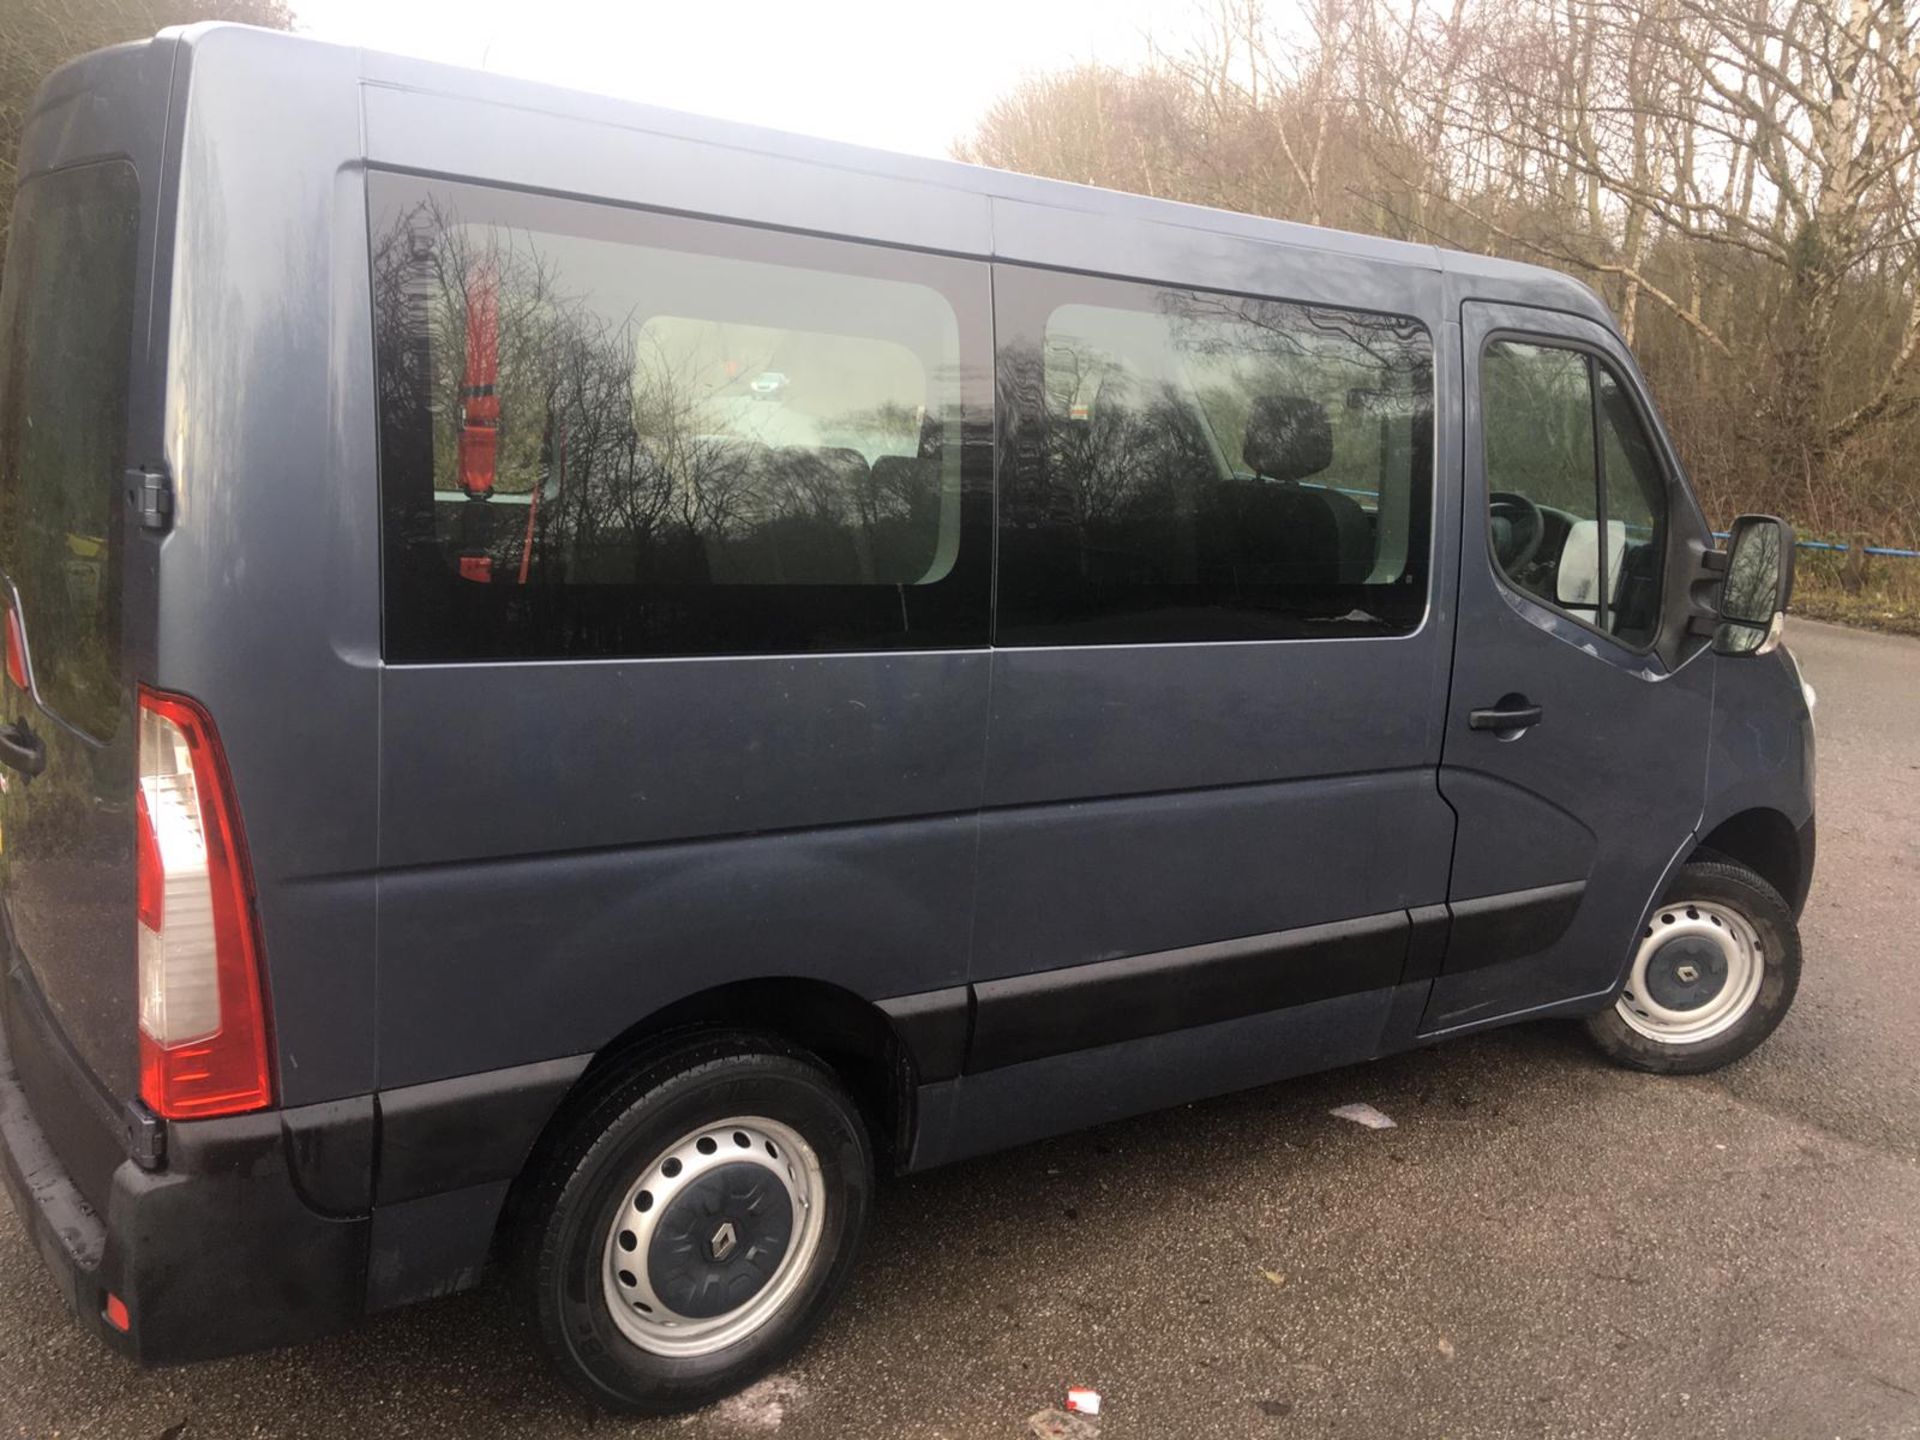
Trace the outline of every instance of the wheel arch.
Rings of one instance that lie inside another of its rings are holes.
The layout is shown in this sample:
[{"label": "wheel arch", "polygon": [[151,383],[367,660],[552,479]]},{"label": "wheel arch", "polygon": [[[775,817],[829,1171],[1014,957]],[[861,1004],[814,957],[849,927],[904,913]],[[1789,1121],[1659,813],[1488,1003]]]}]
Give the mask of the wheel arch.
[{"label": "wheel arch", "polygon": [[833,983],[802,977],[767,977],[726,983],[683,997],[630,1026],[599,1051],[582,1076],[578,1086],[595,1085],[608,1073],[630,1067],[664,1044],[690,1031],[721,1029],[762,1034],[800,1046],[834,1069],[862,1110],[878,1153],[889,1158],[911,1137],[917,1069],[910,1051],[880,1006]]},{"label": "wheel arch", "polygon": [[1811,883],[1811,821],[1804,830],[1795,827],[1787,815],[1772,807],[1753,807],[1729,816],[1700,838],[1688,859],[1727,859],[1745,866],[1764,878],[1784,899],[1797,920],[1803,909]]},{"label": "wheel arch", "polygon": [[496,1252],[523,1214],[522,1194],[574,1117],[593,1104],[609,1085],[665,1048],[700,1033],[723,1031],[762,1036],[802,1048],[834,1071],[864,1117],[875,1153],[883,1167],[897,1168],[911,1151],[920,1074],[911,1049],[881,1006],[837,985],[804,977],[767,977],[723,983],[678,999],[628,1026],[601,1047],[563,1096],[543,1126],[511,1188],[495,1229]]}]

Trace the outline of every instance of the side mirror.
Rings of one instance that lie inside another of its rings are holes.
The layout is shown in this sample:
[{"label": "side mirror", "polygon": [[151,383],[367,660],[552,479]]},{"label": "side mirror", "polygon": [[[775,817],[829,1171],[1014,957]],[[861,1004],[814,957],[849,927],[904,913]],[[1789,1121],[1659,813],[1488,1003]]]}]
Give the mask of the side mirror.
[{"label": "side mirror", "polygon": [[1780,621],[1791,597],[1794,570],[1795,538],[1792,529],[1776,517],[1745,514],[1734,522],[1727,547],[1728,560],[1713,643],[1714,652],[1730,657],[1767,653],[1778,642]]}]

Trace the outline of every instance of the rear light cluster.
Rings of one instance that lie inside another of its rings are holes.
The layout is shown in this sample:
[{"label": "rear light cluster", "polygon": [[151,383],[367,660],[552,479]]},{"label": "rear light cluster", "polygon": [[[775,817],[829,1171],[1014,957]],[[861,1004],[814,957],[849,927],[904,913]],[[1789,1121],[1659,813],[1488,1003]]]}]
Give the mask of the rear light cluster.
[{"label": "rear light cluster", "polygon": [[227,767],[211,718],[196,702],[142,687],[139,698],[137,826],[138,966],[142,1098],[157,1115],[174,1119],[207,1118],[259,1109],[272,1103],[267,1020],[250,872]]},{"label": "rear light cluster", "polygon": [[5,662],[7,675],[14,685],[24,692],[30,690],[25,658],[26,654],[24,638],[17,611],[9,605],[6,610]]}]

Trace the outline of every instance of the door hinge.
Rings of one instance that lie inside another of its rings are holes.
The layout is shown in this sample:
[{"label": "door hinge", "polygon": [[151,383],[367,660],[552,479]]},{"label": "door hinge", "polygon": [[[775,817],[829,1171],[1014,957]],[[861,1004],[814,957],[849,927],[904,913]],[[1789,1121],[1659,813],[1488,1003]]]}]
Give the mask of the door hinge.
[{"label": "door hinge", "polygon": [[173,491],[170,477],[163,471],[140,468],[126,471],[128,501],[134,508],[142,529],[159,532],[169,529],[173,511]]}]

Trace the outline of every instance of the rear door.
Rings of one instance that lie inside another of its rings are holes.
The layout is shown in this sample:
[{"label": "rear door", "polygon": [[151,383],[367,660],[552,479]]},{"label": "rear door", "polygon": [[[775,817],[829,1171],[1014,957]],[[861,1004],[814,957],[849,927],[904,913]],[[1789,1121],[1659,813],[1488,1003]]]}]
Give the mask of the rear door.
[{"label": "rear door", "polygon": [[145,637],[130,632],[128,594],[144,584],[128,553],[122,480],[132,445],[154,419],[140,382],[146,359],[149,267],[170,47],[154,45],[93,56],[54,77],[29,119],[0,298],[0,565],[15,624],[4,696],[8,767],[0,770],[0,893],[12,950],[75,1048],[108,1090],[125,1097],[135,1089],[133,738],[129,659]]},{"label": "rear door", "polygon": [[1703,803],[1712,671],[1686,632],[1687,566],[1712,541],[1663,440],[1629,355],[1610,332],[1589,321],[1533,308],[1468,302],[1462,309],[1466,394],[1464,517],[1455,666],[1440,786],[1460,820],[1449,898],[1454,913],[1447,955],[1423,1024],[1433,1034],[1604,991],[1614,983],[1643,910],[1696,826]]}]

